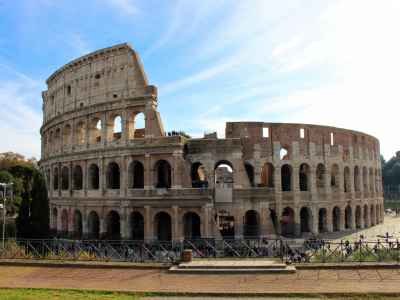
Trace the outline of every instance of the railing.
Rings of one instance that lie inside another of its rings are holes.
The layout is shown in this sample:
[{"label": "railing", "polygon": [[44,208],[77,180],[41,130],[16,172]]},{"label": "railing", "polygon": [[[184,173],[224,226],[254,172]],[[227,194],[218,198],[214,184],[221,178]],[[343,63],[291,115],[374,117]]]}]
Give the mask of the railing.
[{"label": "railing", "polygon": [[379,240],[375,241],[359,241],[351,243],[343,241],[337,243],[327,242],[307,241],[301,244],[295,244],[280,237],[269,239],[255,237],[243,239],[210,239],[200,238],[196,239],[186,238],[181,238],[179,242],[174,243],[170,241],[146,243],[135,241],[108,241],[90,240],[84,241],[59,239],[47,240],[11,240],[4,242],[0,242],[0,259],[27,260],[77,261],[152,263],[173,263],[181,260],[181,249],[192,249],[194,259],[273,259],[287,262],[304,263],[340,263],[389,262],[400,262],[400,246],[398,240],[394,241]]}]

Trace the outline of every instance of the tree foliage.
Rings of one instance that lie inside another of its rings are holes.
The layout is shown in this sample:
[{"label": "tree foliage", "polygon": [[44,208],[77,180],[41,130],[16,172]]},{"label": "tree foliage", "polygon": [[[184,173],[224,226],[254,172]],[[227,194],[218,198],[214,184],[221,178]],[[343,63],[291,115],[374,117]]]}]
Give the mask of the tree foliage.
[{"label": "tree foliage", "polygon": [[50,239],[50,216],[49,201],[45,181],[42,175],[38,171],[34,175],[34,179],[33,186],[31,192],[32,199],[31,204],[31,218],[32,233],[31,237],[34,239]]},{"label": "tree foliage", "polygon": [[390,190],[394,191],[395,192],[400,192],[400,187],[399,189],[400,181],[400,157],[395,156],[397,157],[393,157],[385,163],[384,164],[382,168],[382,177],[383,185],[385,188],[390,185]]},{"label": "tree foliage", "polygon": [[25,166],[37,168],[37,160],[35,157],[25,160],[25,156],[22,155],[18,153],[16,153],[9,151],[11,152],[5,152],[0,154],[0,171],[8,171],[12,166],[17,165],[25,165]]},{"label": "tree foliage", "polygon": [[26,239],[31,237],[31,233],[30,212],[30,201],[29,188],[26,184],[22,192],[21,197],[22,198],[19,210],[18,216],[16,219],[17,230],[17,234],[18,238],[22,238]]}]

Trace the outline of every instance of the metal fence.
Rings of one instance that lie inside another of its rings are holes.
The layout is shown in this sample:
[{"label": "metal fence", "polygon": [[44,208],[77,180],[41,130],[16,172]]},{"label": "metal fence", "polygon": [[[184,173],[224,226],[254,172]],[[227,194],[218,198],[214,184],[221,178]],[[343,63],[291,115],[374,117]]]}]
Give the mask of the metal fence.
[{"label": "metal fence", "polygon": [[342,241],[337,243],[325,242],[320,242],[314,239],[307,241],[302,244],[294,244],[289,241],[280,237],[273,239],[250,238],[246,239],[199,239],[181,238],[179,242],[173,243],[171,241],[146,243],[135,241],[110,241],[88,240],[84,241],[59,239],[47,240],[11,240],[4,242],[0,242],[0,259],[30,260],[78,261],[130,262],[141,263],[173,263],[181,260],[181,249],[192,249],[194,259],[273,259],[288,262],[305,263],[388,262],[400,262],[400,246],[397,240],[390,242],[385,240],[348,242]]}]

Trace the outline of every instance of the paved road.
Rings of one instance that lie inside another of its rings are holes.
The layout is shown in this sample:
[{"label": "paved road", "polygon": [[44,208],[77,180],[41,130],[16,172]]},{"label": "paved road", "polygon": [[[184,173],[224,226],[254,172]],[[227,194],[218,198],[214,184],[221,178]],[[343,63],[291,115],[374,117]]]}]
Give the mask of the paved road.
[{"label": "paved road", "polygon": [[246,293],[250,294],[265,293],[335,293],[400,292],[400,269],[374,270],[299,270],[297,274],[283,275],[241,274],[172,274],[164,269],[132,269],[128,270],[118,269],[61,268],[0,266],[0,287],[32,287],[97,289],[123,291],[174,292],[199,293]]}]

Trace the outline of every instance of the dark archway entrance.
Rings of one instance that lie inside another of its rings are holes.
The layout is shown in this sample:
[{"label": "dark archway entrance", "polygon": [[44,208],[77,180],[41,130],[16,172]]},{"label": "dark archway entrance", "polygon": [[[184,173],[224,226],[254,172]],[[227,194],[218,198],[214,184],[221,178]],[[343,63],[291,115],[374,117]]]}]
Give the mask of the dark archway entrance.
[{"label": "dark archway entrance", "polygon": [[98,239],[99,237],[100,227],[100,223],[99,216],[96,211],[91,211],[88,216],[87,220],[88,236],[89,239]]},{"label": "dark archway entrance", "polygon": [[118,164],[114,162],[112,162],[107,166],[106,179],[106,185],[107,189],[120,189],[120,169]]},{"label": "dark archway entrance", "polygon": [[281,171],[281,177],[282,191],[291,191],[291,167],[288,165],[286,164],[282,166]]},{"label": "dark archway entrance", "polygon": [[324,208],[320,208],[318,216],[319,216],[318,223],[318,228],[319,232],[328,232],[328,217],[327,210]]},{"label": "dark archway entrance", "polygon": [[357,229],[361,229],[362,227],[362,211],[360,206],[358,206],[357,205],[355,214],[356,222],[356,227]]},{"label": "dark archway entrance", "polygon": [[243,232],[244,237],[257,237],[257,239],[260,235],[260,216],[258,212],[254,210],[249,210],[244,214],[243,219],[243,224],[244,234]]},{"label": "dark archway entrance", "polygon": [[245,169],[251,185],[251,187],[255,187],[254,178],[254,170],[253,166],[249,165],[250,164],[245,164]]},{"label": "dark archway entrance", "polygon": [[347,206],[345,210],[345,229],[351,229],[352,227],[352,210],[350,206]]},{"label": "dark archway entrance", "polygon": [[158,163],[157,172],[157,182],[156,187],[161,188],[171,188],[171,168],[170,163],[164,160],[162,160]]},{"label": "dark archway entrance", "polygon": [[130,214],[129,221],[129,237],[134,240],[143,240],[144,238],[144,219],[142,214],[138,212],[133,212]]},{"label": "dark archway entrance", "polygon": [[171,218],[169,214],[165,212],[160,212],[157,217],[157,233],[158,241],[170,241],[172,237],[171,228]]},{"label": "dark archway entrance", "polygon": [[76,210],[75,211],[73,215],[73,237],[76,238],[82,238],[83,229],[82,224],[82,215],[80,211]]},{"label": "dark archway entrance", "polygon": [[129,184],[129,188],[138,189],[143,189],[144,187],[144,168],[142,163],[137,161],[134,161],[129,165],[128,170]]},{"label": "dark archway entrance", "polygon": [[110,240],[119,240],[121,239],[120,232],[120,217],[118,213],[115,211],[113,210],[109,212],[107,216],[107,238]]},{"label": "dark archway entrance", "polygon": [[88,181],[88,188],[91,189],[95,190],[99,189],[99,168],[96,164],[92,164],[89,168]]},{"label": "dark archway entrance", "polygon": [[196,238],[201,237],[200,226],[201,228],[201,221],[199,215],[193,212],[189,212],[185,214],[184,219],[184,236],[188,238]]},{"label": "dark archway entrance", "polygon": [[219,230],[222,237],[227,237],[234,238],[235,234],[235,226],[234,228],[235,222],[234,217],[229,211],[225,210],[222,210],[217,213],[217,221],[219,226]]},{"label": "dark archway entrance", "polygon": [[307,208],[305,207],[303,207],[300,211],[300,222],[301,220],[300,229],[301,233],[305,232],[309,232],[309,220],[310,222],[309,216],[309,212]]},{"label": "dark archway entrance", "polygon": [[61,214],[61,231],[60,233],[62,237],[66,237],[68,234],[68,214],[67,210],[64,209]]},{"label": "dark archway entrance", "polygon": [[286,207],[282,212],[282,217],[281,226],[282,236],[287,237],[294,237],[299,224],[297,224],[297,229],[294,223],[294,211],[290,207]]},{"label": "dark archway entrance", "polygon": [[340,219],[341,215],[340,208],[336,206],[335,206],[332,213],[333,220],[332,218],[333,226],[333,231],[340,231],[340,225],[341,221]]}]

